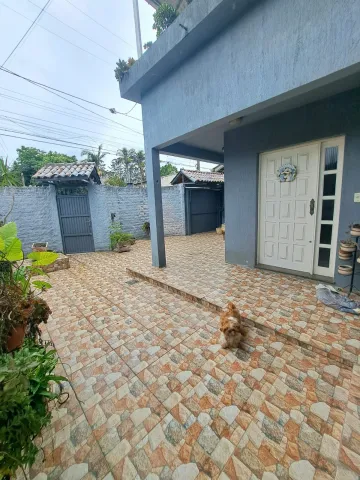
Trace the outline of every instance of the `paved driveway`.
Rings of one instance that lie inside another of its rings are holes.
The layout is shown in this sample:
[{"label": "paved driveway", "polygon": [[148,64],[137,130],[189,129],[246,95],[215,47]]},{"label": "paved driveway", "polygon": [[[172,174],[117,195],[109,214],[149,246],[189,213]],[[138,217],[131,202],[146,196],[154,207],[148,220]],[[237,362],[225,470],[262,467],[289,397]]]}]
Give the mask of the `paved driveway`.
[{"label": "paved driveway", "polygon": [[[163,289],[127,276],[124,269],[148,264],[150,256],[149,241],[137,242],[130,254],[98,253],[72,256],[70,270],[51,273],[52,289],[45,295],[54,313],[44,334],[53,340],[68,378],[69,401],[54,412],[52,425],[44,433],[42,440],[43,450],[30,473],[39,480],[60,478],[64,480],[97,479],[198,480],[213,479],[272,480],[276,479],[311,480],[356,480],[360,472],[360,425],[358,404],[360,379],[358,367],[340,366],[325,356],[278,339],[275,333],[252,329],[243,350],[233,351],[223,350],[220,345],[217,314]],[[170,257],[181,249],[196,251],[193,238],[167,239],[170,266],[176,259]]]}]

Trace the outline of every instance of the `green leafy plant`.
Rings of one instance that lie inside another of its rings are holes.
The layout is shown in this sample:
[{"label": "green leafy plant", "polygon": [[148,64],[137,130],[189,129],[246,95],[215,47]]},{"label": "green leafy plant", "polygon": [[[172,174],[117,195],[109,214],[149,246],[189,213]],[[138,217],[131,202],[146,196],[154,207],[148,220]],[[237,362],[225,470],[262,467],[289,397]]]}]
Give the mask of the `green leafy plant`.
[{"label": "green leafy plant", "polygon": [[[28,339],[22,348],[12,355],[6,354],[0,354],[0,477],[7,478],[15,474],[17,468],[30,466],[34,463],[38,448],[33,441],[45,426],[49,424],[51,417],[49,401],[59,400],[62,394],[61,383],[68,380],[64,377],[55,375],[54,370],[58,362],[55,350],[51,350],[36,344]],[[61,386],[55,391],[56,384]]]},{"label": "green leafy plant", "polygon": [[143,47],[145,51],[146,50],[152,46],[153,42],[151,41],[149,41],[145,43],[144,43]]},{"label": "green leafy plant", "polygon": [[123,232],[121,222],[114,222],[109,226],[110,234],[110,246],[111,250],[115,250],[118,246],[119,247],[135,244],[135,239],[133,235],[129,233]]},{"label": "green leafy plant", "polygon": [[157,38],[174,22],[178,15],[178,11],[171,5],[166,3],[162,3],[157,9],[153,16],[154,20],[153,28],[156,32]]},{"label": "green leafy plant", "polygon": [[23,329],[26,325],[28,335],[34,338],[39,338],[41,333],[39,326],[42,322],[46,323],[51,311],[45,301],[37,297],[36,293],[50,288],[51,284],[41,279],[32,279],[38,275],[46,275],[41,267],[51,264],[58,258],[58,254],[53,252],[32,252],[26,257],[33,262],[27,265],[24,264],[24,255],[21,241],[17,236],[16,224],[12,222],[0,227],[0,352],[8,349],[8,339],[19,326]]},{"label": "green leafy plant", "polygon": [[116,67],[114,71],[115,73],[115,78],[119,81],[121,81],[126,73],[128,72],[131,67],[135,62],[135,60],[133,57],[129,57],[127,61],[119,59],[120,60],[116,63]]},{"label": "green leafy plant", "polygon": [[142,224],[142,229],[146,235],[150,235],[150,223],[148,222],[144,222],[143,226]]},{"label": "green leafy plant", "polygon": [[8,159],[4,159],[0,157],[0,187],[7,186],[19,186],[22,184],[21,183],[18,176],[14,173],[8,165]]}]

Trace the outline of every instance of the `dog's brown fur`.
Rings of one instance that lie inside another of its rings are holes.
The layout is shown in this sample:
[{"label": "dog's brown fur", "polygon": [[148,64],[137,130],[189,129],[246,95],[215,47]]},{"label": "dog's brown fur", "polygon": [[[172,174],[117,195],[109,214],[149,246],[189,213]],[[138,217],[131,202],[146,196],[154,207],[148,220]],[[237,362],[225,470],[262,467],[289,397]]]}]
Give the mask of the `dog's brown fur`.
[{"label": "dog's brown fur", "polygon": [[243,319],[236,307],[232,302],[229,302],[227,306],[226,310],[224,310],[220,316],[220,330],[223,334],[224,337],[224,341],[222,345],[223,348],[239,348],[243,339],[247,334],[247,330],[243,326]]}]

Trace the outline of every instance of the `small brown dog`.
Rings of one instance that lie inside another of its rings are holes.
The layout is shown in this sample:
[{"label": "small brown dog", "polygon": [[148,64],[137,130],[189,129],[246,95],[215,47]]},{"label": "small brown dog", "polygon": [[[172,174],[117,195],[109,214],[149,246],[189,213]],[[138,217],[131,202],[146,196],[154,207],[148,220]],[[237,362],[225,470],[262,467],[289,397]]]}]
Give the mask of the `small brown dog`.
[{"label": "small brown dog", "polygon": [[225,311],[221,314],[220,319],[220,330],[224,336],[224,341],[222,345],[223,348],[239,348],[242,340],[247,335],[247,331],[242,325],[243,319],[240,314],[235,305],[231,302],[229,302]]}]

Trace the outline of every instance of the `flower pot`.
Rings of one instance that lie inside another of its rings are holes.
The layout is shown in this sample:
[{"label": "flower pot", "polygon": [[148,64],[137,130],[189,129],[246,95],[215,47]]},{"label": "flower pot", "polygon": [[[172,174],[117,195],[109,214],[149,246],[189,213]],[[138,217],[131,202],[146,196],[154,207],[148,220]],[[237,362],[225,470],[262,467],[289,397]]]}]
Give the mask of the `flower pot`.
[{"label": "flower pot", "polygon": [[340,245],[340,249],[344,252],[353,252],[357,250],[357,245],[354,241],[354,243],[345,243],[341,242]]},{"label": "flower pot", "polygon": [[133,243],[125,243],[119,242],[115,247],[113,251],[118,253],[129,252],[131,249],[130,245]]},{"label": "flower pot", "polygon": [[14,328],[10,336],[8,337],[7,342],[7,348],[8,352],[10,352],[21,346],[23,343],[24,338],[25,334],[25,324],[19,324],[18,326],[14,327]]},{"label": "flower pot", "polygon": [[338,268],[338,273],[342,275],[351,275],[353,270],[353,267],[348,265],[339,265]]},{"label": "flower pot", "polygon": [[352,256],[349,256],[343,255],[339,253],[338,258],[344,261],[347,261],[351,260]]},{"label": "flower pot", "polygon": [[33,243],[32,246],[32,251],[35,252],[46,252],[48,248],[48,243],[46,242],[42,242],[44,243]]},{"label": "flower pot", "polygon": [[351,236],[359,237],[360,235],[360,228],[356,227],[352,227],[350,231]]}]

